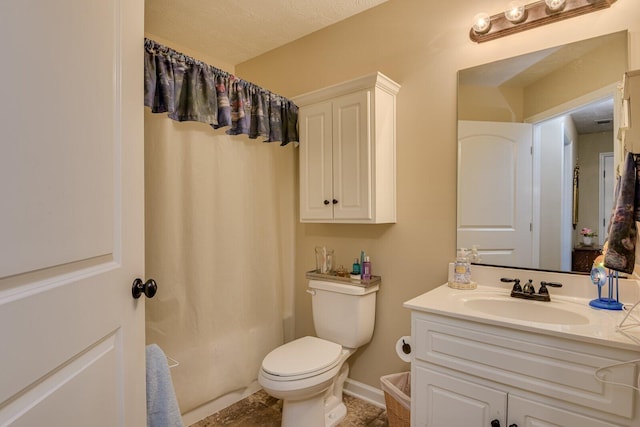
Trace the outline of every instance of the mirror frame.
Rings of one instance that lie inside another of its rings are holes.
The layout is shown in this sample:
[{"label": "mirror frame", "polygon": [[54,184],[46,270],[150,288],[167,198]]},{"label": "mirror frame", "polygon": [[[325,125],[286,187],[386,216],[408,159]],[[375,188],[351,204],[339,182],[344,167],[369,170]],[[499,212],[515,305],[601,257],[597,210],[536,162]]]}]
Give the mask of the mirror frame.
[{"label": "mirror frame", "polygon": [[[559,46],[525,54],[505,59],[478,65],[464,69],[458,71],[457,102],[458,124],[461,114],[460,105],[463,100],[460,88],[462,78],[460,74],[467,71],[489,66],[497,66],[515,58],[520,59],[532,55],[539,54],[548,50],[558,49],[563,46],[575,47],[586,41],[593,41],[602,38],[619,36],[624,38],[625,48],[624,69],[620,74],[629,69],[629,58],[628,47],[630,43],[627,30],[616,32]],[[551,117],[555,114],[559,114],[574,108],[578,105],[582,105],[592,100],[598,99],[600,95],[605,96],[607,93],[616,92],[615,83],[611,83],[606,87],[601,87],[600,89],[592,91],[586,90],[580,95],[569,101],[555,105],[523,118],[522,122],[534,123],[543,119],[543,117]],[[535,268],[494,264],[479,262],[474,262],[474,264],[487,266],[512,268],[519,269],[548,271],[552,272],[576,274],[589,274],[589,273],[570,270],[560,270],[544,268]],[[614,144],[614,163],[619,165],[622,155],[622,151],[618,144]],[[456,225],[456,242],[459,241],[458,233],[459,227],[459,213],[458,211]],[[457,173],[457,189],[459,193],[459,170]],[[614,111],[616,107],[618,100],[614,99]],[[457,209],[460,209],[460,202],[458,199]]]}]

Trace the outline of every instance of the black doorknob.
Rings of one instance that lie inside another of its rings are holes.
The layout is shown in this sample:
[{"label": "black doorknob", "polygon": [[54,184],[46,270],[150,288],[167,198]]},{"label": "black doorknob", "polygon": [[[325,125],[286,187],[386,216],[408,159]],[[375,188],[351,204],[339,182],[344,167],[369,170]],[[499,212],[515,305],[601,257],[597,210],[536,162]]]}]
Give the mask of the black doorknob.
[{"label": "black doorknob", "polygon": [[154,279],[150,279],[143,283],[142,279],[137,278],[133,281],[132,288],[132,295],[134,299],[138,299],[143,293],[148,298],[153,298],[157,291],[157,285]]}]

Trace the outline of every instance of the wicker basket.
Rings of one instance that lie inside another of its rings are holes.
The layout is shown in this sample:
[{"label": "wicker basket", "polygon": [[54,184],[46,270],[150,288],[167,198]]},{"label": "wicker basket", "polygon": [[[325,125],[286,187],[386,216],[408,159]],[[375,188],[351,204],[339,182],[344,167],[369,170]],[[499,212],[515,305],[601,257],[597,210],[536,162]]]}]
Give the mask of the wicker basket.
[{"label": "wicker basket", "polygon": [[382,388],[384,394],[389,427],[410,427],[410,372],[394,374],[384,376],[380,379]]}]

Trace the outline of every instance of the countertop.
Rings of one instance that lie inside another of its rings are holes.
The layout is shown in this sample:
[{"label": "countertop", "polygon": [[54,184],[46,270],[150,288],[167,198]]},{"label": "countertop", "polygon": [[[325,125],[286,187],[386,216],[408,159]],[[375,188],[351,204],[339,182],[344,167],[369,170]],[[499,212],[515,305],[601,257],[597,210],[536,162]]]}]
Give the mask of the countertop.
[{"label": "countertop", "polygon": [[618,327],[627,313],[627,310],[617,311],[595,309],[589,306],[590,299],[570,296],[553,295],[553,289],[550,290],[552,297],[552,302],[543,302],[524,300],[516,300],[520,303],[549,305],[551,307],[560,307],[564,310],[574,312],[586,317],[590,321],[585,324],[558,324],[521,320],[489,314],[466,307],[465,302],[472,299],[485,298],[495,298],[499,299],[510,298],[510,290],[502,287],[485,286],[479,285],[475,290],[462,290],[452,289],[445,284],[405,302],[403,306],[412,310],[446,316],[525,331],[538,333],[624,349],[640,351],[640,305],[634,309],[632,315],[636,316],[635,320],[629,316],[624,325],[633,324],[639,325],[620,331]]}]

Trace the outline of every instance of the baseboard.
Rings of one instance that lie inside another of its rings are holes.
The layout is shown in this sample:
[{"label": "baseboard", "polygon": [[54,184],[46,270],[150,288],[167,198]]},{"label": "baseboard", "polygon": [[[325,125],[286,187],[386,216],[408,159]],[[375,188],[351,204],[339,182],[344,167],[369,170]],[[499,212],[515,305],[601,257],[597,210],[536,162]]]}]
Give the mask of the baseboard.
[{"label": "baseboard", "polygon": [[344,385],[343,392],[347,394],[360,399],[380,408],[385,408],[384,394],[382,390],[357,381],[347,378]]},{"label": "baseboard", "polygon": [[183,424],[187,427],[211,415],[216,413],[225,408],[245,398],[261,389],[260,385],[255,381],[244,389],[238,390],[224,395],[218,398],[200,406],[182,415]]}]

